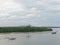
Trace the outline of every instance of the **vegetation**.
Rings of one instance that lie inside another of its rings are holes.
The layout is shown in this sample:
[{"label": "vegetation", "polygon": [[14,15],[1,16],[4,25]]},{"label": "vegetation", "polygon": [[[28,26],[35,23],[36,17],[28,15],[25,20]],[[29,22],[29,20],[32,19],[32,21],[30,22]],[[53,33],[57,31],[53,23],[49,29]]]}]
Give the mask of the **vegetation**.
[{"label": "vegetation", "polygon": [[27,26],[25,27],[0,27],[0,33],[4,33],[15,32],[33,32],[46,31],[52,31],[51,27],[50,29],[45,27],[46,28],[40,27],[33,27]]}]

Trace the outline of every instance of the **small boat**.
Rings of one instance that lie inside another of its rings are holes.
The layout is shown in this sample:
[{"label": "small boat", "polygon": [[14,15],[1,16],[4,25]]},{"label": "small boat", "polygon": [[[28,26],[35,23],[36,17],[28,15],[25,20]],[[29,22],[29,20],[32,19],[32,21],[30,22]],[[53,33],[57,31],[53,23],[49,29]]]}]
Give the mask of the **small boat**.
[{"label": "small boat", "polygon": [[52,34],[56,34],[56,32],[52,32]]},{"label": "small boat", "polygon": [[17,39],[12,37],[7,37],[6,39],[13,40]]},{"label": "small boat", "polygon": [[9,38],[9,40],[15,40],[17,38]]}]

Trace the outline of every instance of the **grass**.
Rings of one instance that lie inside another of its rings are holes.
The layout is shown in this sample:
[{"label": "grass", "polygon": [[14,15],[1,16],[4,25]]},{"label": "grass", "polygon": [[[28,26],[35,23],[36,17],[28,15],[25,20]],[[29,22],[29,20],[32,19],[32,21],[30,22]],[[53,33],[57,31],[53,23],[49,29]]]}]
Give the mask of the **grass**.
[{"label": "grass", "polygon": [[37,27],[0,27],[0,33],[4,33],[15,32],[37,32],[41,31],[39,32],[44,31],[52,31],[51,27],[49,30],[49,28]]}]

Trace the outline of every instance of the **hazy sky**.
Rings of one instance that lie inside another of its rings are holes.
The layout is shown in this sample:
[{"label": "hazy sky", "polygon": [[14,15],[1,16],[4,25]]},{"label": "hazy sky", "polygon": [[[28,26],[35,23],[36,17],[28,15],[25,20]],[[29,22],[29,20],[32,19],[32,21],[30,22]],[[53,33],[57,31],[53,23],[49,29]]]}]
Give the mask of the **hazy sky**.
[{"label": "hazy sky", "polygon": [[60,0],[0,0],[0,26],[15,26],[28,25],[30,24],[34,26],[60,26]]}]

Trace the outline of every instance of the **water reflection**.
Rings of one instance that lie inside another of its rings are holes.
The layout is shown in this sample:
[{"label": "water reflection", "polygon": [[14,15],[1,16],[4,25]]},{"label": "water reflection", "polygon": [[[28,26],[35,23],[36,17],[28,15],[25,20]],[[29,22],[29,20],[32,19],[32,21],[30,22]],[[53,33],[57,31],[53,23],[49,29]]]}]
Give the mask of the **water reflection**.
[{"label": "water reflection", "polygon": [[[0,44],[3,45],[60,45],[60,29],[55,29],[54,27],[53,31],[57,31],[57,34],[53,35],[52,36],[51,32],[35,32],[31,33],[33,32],[29,33],[31,32],[27,33],[14,33],[4,34],[0,34]],[[15,40],[8,40],[7,37],[11,37],[9,38],[13,37],[17,39]]]}]

